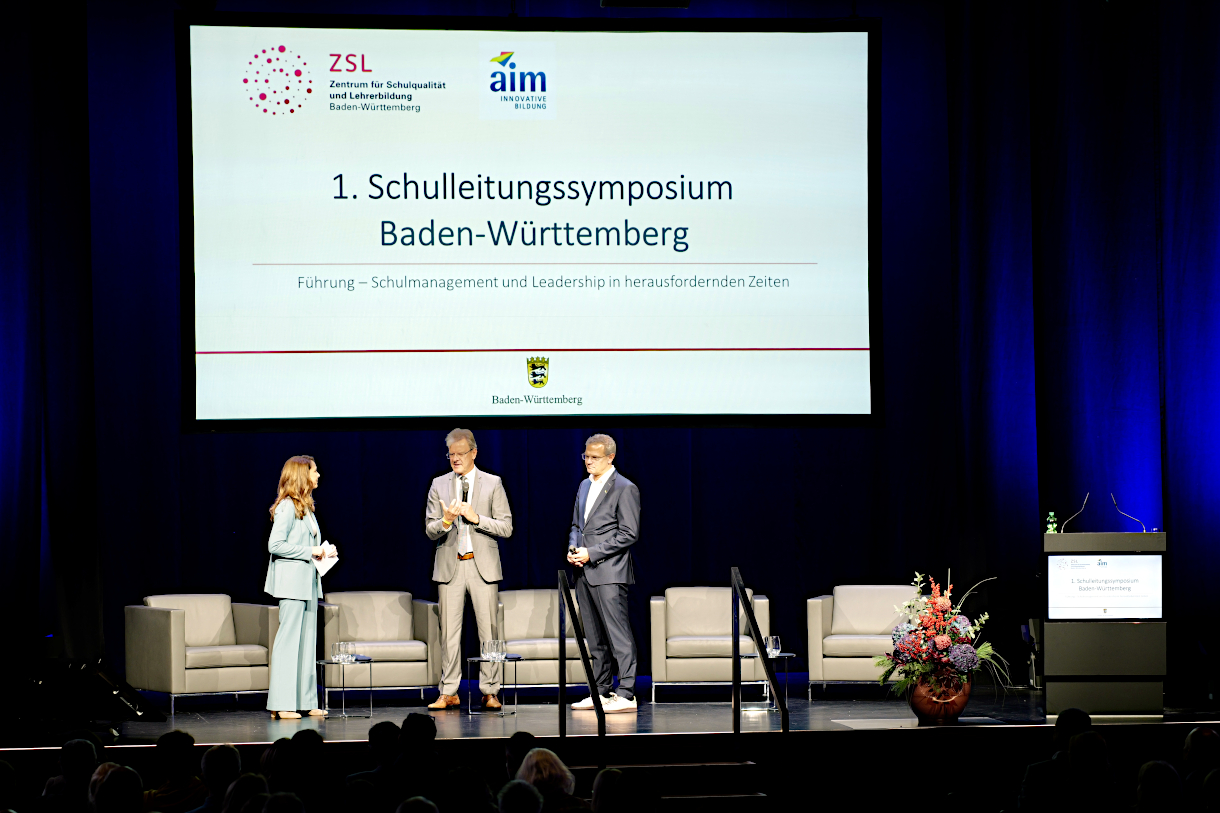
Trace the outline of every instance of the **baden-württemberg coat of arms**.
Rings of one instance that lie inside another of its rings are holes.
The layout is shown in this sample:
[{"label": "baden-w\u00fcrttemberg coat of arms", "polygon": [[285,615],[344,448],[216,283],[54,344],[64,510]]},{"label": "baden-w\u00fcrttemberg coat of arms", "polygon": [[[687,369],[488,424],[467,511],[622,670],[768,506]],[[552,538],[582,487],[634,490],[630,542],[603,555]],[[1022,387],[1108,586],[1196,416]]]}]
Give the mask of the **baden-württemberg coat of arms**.
[{"label": "baden-w\u00fcrttemberg coat of arms", "polygon": [[541,357],[527,358],[527,375],[529,383],[532,387],[541,388],[547,384],[549,368],[549,359]]}]

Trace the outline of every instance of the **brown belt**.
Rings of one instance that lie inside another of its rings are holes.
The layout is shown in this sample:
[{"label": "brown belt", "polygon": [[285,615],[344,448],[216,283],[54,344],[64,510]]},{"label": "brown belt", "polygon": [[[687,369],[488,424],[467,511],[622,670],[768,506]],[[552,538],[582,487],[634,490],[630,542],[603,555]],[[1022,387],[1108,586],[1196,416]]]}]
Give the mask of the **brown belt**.
[{"label": "brown belt", "polygon": [[458,560],[468,560],[474,558],[474,552],[463,554],[458,554]]}]

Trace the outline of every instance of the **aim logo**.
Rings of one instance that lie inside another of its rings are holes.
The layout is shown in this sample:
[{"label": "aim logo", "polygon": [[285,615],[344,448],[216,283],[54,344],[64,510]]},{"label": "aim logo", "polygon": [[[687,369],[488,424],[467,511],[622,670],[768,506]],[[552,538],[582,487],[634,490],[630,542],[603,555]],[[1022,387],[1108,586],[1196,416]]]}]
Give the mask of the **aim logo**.
[{"label": "aim logo", "polygon": [[[547,89],[545,72],[539,71],[516,71],[516,62],[509,62],[515,52],[511,51],[502,51],[499,55],[492,58],[490,62],[496,63],[502,68],[508,68],[507,74],[502,70],[491,72],[490,90],[497,93],[512,92],[540,92],[545,93]],[[528,90],[526,85],[528,79]]]}]

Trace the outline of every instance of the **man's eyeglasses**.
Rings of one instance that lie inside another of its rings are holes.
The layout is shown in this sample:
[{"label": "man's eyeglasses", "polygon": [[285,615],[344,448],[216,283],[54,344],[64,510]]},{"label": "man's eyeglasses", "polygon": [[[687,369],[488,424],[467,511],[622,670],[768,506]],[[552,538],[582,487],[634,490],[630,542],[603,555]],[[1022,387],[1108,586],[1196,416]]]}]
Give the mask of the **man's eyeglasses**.
[{"label": "man's eyeglasses", "polygon": [[605,458],[607,455],[598,455],[580,454],[581,459],[587,462],[594,462]]},{"label": "man's eyeglasses", "polygon": [[449,460],[453,460],[460,459],[472,453],[475,450],[468,450],[470,451],[459,453],[445,453],[445,457]]}]

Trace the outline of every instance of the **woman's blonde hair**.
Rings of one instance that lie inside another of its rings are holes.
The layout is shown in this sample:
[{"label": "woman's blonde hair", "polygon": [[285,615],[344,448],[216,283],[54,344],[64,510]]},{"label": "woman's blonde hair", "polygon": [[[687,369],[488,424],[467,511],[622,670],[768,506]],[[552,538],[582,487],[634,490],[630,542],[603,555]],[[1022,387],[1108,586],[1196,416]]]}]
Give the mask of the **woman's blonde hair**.
[{"label": "woman's blonde hair", "polygon": [[516,777],[540,788],[547,787],[558,789],[569,795],[573,793],[575,788],[575,777],[555,753],[546,748],[534,748],[529,751],[523,760]]},{"label": "woman's blonde hair", "polygon": [[312,456],[298,455],[290,458],[285,462],[281,471],[276,498],[269,510],[273,519],[277,507],[284,499],[289,499],[293,502],[297,519],[304,519],[306,511],[313,512],[315,508],[310,480],[311,467],[315,462]]}]

